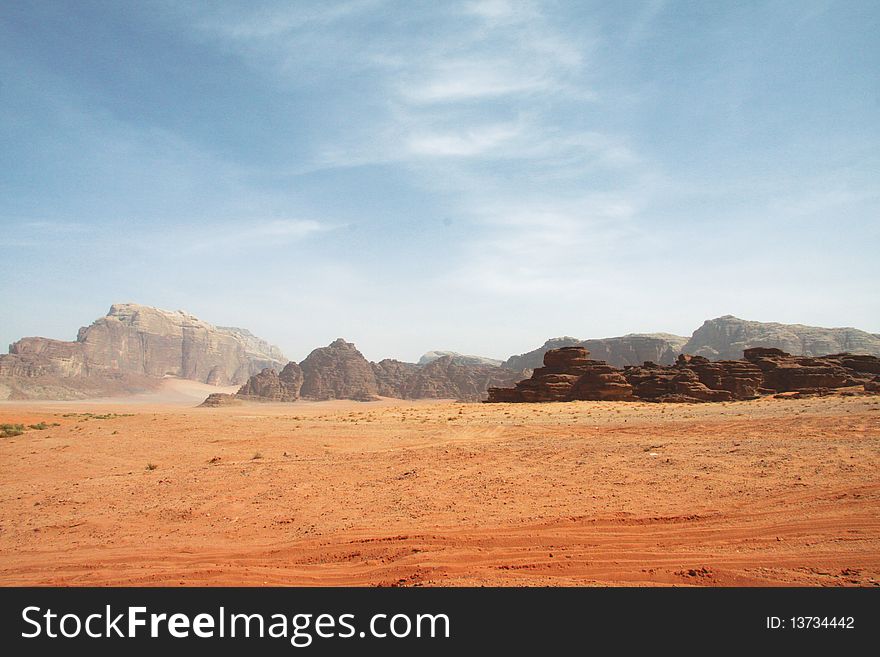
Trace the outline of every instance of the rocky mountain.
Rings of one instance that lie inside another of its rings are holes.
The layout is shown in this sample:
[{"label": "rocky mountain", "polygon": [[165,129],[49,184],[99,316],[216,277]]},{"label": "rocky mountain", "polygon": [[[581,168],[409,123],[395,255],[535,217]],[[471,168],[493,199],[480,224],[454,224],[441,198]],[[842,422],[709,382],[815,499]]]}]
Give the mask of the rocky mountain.
[{"label": "rocky mountain", "polygon": [[297,363],[289,362],[279,373],[271,368],[264,368],[261,372],[250,377],[246,383],[240,388],[235,396],[241,399],[251,399],[263,401],[286,402],[298,400],[304,380],[303,371]]},{"label": "rocky mountain", "polygon": [[461,401],[479,401],[486,398],[488,388],[492,386],[513,385],[523,374],[492,365],[480,364],[459,364],[451,354],[432,361],[412,373],[404,382],[397,394],[393,396],[409,399],[431,398],[436,399],[455,399]]},{"label": "rocky mountain", "polygon": [[401,397],[409,379],[417,373],[421,367],[417,364],[404,362],[392,359],[384,359],[378,363],[371,363],[376,381],[378,395],[385,397]]},{"label": "rocky mountain", "polygon": [[[235,396],[239,399],[270,401],[292,401],[299,397],[316,400],[349,399],[364,401],[375,400],[377,396],[407,399],[453,399],[463,401],[478,401],[485,399],[490,386],[512,385],[523,377],[523,373],[488,364],[462,364],[452,354],[431,360],[423,365],[386,359],[377,363],[368,361],[354,345],[340,338],[329,345],[315,350],[300,364],[290,362],[279,375],[272,369],[267,369],[251,377]],[[285,383],[286,376],[291,383]]]},{"label": "rocky mountain", "polygon": [[598,358],[615,367],[640,364],[648,360],[661,364],[672,364],[689,338],[663,333],[654,334],[630,334],[618,337],[583,340],[567,336],[549,340],[538,349],[516,356],[511,356],[503,365],[513,370],[534,369],[541,367],[544,354],[549,350],[572,346],[584,347]]},{"label": "rocky mountain", "polygon": [[498,367],[502,365],[503,361],[486,357],[472,355],[462,354],[452,351],[444,351],[436,350],[427,352],[421,356],[417,364],[423,366],[428,364],[443,357],[448,356],[452,358],[452,362],[458,365],[489,365]]},{"label": "rocky mountain", "polygon": [[284,361],[281,351],[243,329],[216,327],[182,311],[173,312],[135,304],[114,304],[106,316],[79,330],[76,341],[68,342],[37,337],[24,338],[10,345],[9,354],[0,356],[0,383],[11,396],[29,397],[46,395],[75,398],[99,388],[102,394],[148,388],[144,382],[170,375],[216,385],[243,383],[253,374],[267,368],[280,367]]},{"label": "rocky mountain", "polygon": [[845,352],[880,356],[880,336],[852,328],[824,328],[793,324],[767,323],[740,319],[731,315],[705,321],[694,333],[683,347],[683,353],[704,356],[712,360],[736,359],[742,358],[744,350],[756,347],[776,348],[796,356],[818,356]]},{"label": "rocky mountain", "polygon": [[318,400],[339,399],[352,399],[362,401],[370,401],[376,399],[378,395],[376,377],[370,364],[353,344],[339,338],[326,347],[315,349],[299,364],[303,374],[301,393],[302,398]]}]

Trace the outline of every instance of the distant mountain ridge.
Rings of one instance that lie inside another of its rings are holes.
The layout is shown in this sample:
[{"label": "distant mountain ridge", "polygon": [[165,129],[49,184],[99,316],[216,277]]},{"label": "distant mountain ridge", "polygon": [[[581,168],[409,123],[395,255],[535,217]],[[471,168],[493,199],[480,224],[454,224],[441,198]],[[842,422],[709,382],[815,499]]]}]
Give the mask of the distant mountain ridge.
[{"label": "distant mountain ridge", "polygon": [[481,356],[463,354],[453,351],[435,350],[424,353],[420,358],[416,365],[422,366],[426,365],[445,356],[449,356],[456,365],[484,365],[501,366],[503,361]]},{"label": "distant mountain ridge", "polygon": [[642,333],[588,340],[567,336],[552,338],[536,349],[510,357],[505,361],[447,351],[428,351],[415,364],[389,359],[369,363],[353,345],[341,339],[313,351],[302,363],[288,363],[281,350],[242,328],[214,326],[183,311],[170,311],[130,303],[113,305],[107,315],[80,329],[74,342],[35,337],[23,338],[10,345],[9,354],[0,355],[0,398],[68,399],[115,395],[152,389],[167,375],[216,385],[241,384],[240,398],[290,401],[298,398],[371,400],[378,397],[421,398],[452,398],[474,401],[484,398],[488,387],[511,385],[541,366],[547,350],[578,346],[589,350],[592,358],[616,368],[653,363],[661,367],[673,364],[681,353],[705,357],[712,361],[742,359],[745,348],[775,348],[796,356],[815,357],[846,352],[880,357],[880,336],[853,328],[830,328],[751,321],[728,315],[705,321],[689,338],[666,333]]},{"label": "distant mountain ridge", "polygon": [[689,338],[665,333],[631,334],[612,338],[583,340],[568,336],[550,339],[537,349],[523,354],[512,356],[504,362],[504,366],[511,369],[535,369],[542,366],[544,354],[551,349],[566,347],[584,347],[589,350],[593,358],[606,361],[610,366],[619,367],[630,365],[639,365],[646,361],[650,361],[665,365],[673,362]]},{"label": "distant mountain ridge", "polygon": [[826,328],[795,324],[786,324],[745,320],[729,315],[707,320],[694,333],[683,347],[683,353],[703,356],[712,360],[740,359],[745,349],[760,347],[776,348],[793,355],[814,357],[845,352],[880,356],[880,335],[849,327],[839,328]]}]

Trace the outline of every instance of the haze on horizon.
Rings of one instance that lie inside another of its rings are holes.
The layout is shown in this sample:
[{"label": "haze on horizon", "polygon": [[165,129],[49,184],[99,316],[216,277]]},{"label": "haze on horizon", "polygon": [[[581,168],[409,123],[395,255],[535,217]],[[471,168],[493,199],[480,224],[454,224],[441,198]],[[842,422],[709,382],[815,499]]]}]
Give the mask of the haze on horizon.
[{"label": "haze on horizon", "polygon": [[334,2],[5,3],[0,9],[0,303],[0,345],[31,334],[68,340],[117,301],[187,310],[210,323],[246,327],[296,359],[342,335],[370,357],[414,360],[431,348],[506,358],[562,334],[594,339],[634,332],[690,333],[708,318],[728,314],[755,320],[859,328],[880,334],[880,148],[880,5],[874,2],[508,2],[496,0],[426,3],[350,0]]}]

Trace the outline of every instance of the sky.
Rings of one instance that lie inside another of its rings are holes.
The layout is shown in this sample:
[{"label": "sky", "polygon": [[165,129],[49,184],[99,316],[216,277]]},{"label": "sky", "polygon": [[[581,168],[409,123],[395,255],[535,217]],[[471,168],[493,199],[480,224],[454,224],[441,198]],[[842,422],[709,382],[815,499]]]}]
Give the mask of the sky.
[{"label": "sky", "polygon": [[0,345],[30,334],[67,340],[119,301],[186,310],[211,323],[246,327],[297,360],[340,336],[352,341],[373,361],[389,356],[411,361],[427,350],[446,349],[500,358],[532,349],[554,336],[605,337],[639,331],[689,334],[708,318],[729,314],[755,320],[880,330],[880,5],[871,1],[674,2],[455,1],[109,2],[80,1],[0,4]]}]

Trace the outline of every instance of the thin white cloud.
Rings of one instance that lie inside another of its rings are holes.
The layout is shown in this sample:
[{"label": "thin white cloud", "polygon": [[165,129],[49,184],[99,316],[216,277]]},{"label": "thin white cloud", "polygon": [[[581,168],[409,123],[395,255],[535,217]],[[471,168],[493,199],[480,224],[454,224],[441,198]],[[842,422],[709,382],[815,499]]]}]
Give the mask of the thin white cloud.
[{"label": "thin white cloud", "polygon": [[337,227],[309,219],[285,219],[283,220],[246,220],[238,222],[211,225],[207,230],[203,227],[197,233],[185,236],[174,235],[175,242],[182,244],[181,251],[187,253],[211,251],[236,251],[256,248],[275,247],[293,243],[323,232],[335,229]]},{"label": "thin white cloud", "polygon": [[[413,74],[412,79],[400,85],[399,91],[403,99],[413,104],[457,102],[548,90],[554,86],[553,78],[540,70],[524,70],[507,61],[499,61],[473,59],[450,62],[439,62],[424,80],[424,70]],[[414,82],[418,78],[422,82]]]},{"label": "thin white cloud", "polygon": [[409,139],[407,145],[409,152],[419,156],[463,156],[467,157],[483,155],[495,149],[514,138],[520,133],[521,128],[514,124],[501,124],[477,128],[472,128],[463,132],[453,133],[429,133],[412,135]]},{"label": "thin white cloud", "polygon": [[383,5],[385,0],[349,0],[344,2],[328,3],[321,3],[311,6],[304,6],[300,3],[264,8],[242,14],[218,12],[214,11],[200,20],[200,27],[232,39],[245,41],[249,40],[282,37],[302,28],[329,25],[338,21],[354,17]]}]

